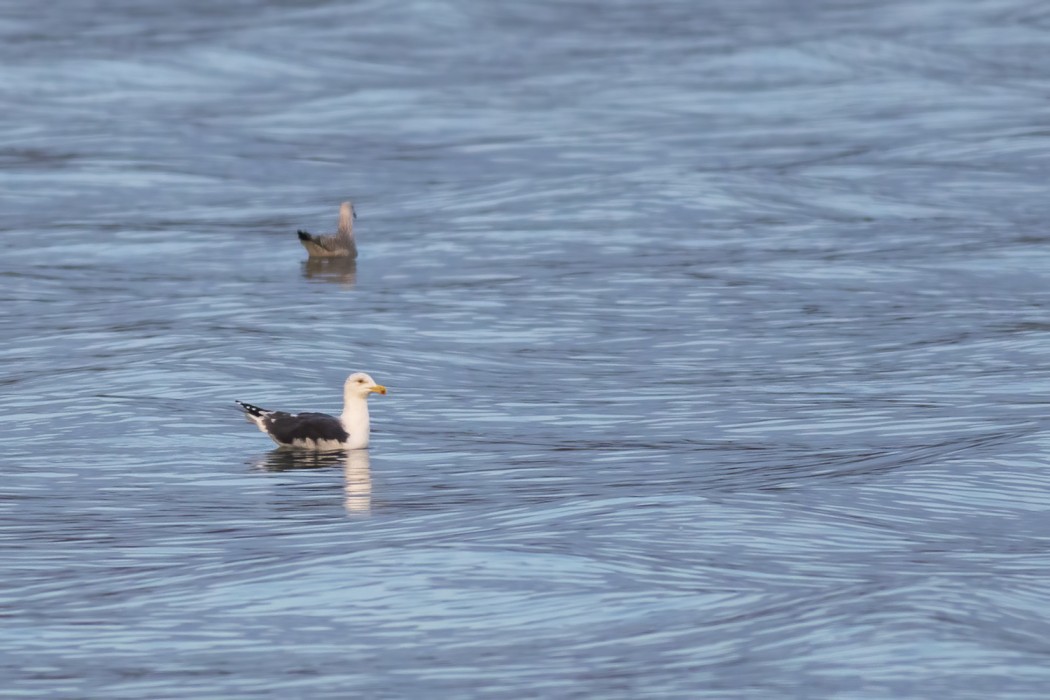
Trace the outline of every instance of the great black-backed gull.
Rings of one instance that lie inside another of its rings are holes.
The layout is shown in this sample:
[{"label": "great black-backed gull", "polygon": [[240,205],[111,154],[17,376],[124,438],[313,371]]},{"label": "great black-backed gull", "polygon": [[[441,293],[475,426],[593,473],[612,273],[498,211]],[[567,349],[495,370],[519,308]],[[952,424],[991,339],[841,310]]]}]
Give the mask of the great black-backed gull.
[{"label": "great black-backed gull", "polygon": [[356,373],[349,376],[344,384],[344,409],[338,418],[323,413],[309,412],[294,414],[264,409],[241,401],[235,401],[243,408],[247,420],[255,424],[281,447],[321,451],[344,449],[360,449],[368,446],[370,426],[367,398],[372,393],[386,394],[386,388],[376,383],[367,373]]},{"label": "great black-backed gull", "polygon": [[302,230],[297,231],[299,239],[311,258],[345,258],[354,259],[357,255],[357,250],[353,232],[353,221],[356,217],[356,212],[351,201],[341,203],[338,231],[334,235],[313,235],[306,231]]}]

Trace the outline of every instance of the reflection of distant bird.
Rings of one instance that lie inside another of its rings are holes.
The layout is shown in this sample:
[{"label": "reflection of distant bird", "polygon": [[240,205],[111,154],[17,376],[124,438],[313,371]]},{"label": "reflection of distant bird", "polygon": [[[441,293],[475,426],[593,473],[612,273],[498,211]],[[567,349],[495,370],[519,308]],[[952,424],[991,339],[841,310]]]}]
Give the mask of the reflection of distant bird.
[{"label": "reflection of distant bird", "polygon": [[356,217],[356,212],[351,202],[347,201],[341,204],[338,231],[333,235],[313,235],[303,230],[297,231],[299,239],[311,258],[356,258],[357,252],[353,231],[353,221]]},{"label": "reflection of distant bird", "polygon": [[304,278],[318,281],[336,283],[346,287],[352,287],[356,284],[357,274],[356,259],[344,257],[337,257],[321,258],[311,257],[301,262]]},{"label": "reflection of distant bird", "polygon": [[246,419],[255,424],[281,447],[288,447],[320,451],[342,449],[356,449],[368,447],[370,424],[367,402],[367,398],[370,393],[386,394],[386,388],[378,384],[366,373],[356,373],[349,376],[344,385],[344,409],[339,418],[325,414],[312,412],[292,414],[264,409],[241,401],[237,401],[244,411]]}]

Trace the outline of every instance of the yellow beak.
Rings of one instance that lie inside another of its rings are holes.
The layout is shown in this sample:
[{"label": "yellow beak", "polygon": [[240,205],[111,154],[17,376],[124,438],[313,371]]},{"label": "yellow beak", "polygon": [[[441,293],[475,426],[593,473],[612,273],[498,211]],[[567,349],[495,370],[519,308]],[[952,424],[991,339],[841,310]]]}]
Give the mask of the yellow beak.
[{"label": "yellow beak", "polygon": [[387,391],[386,387],[381,385],[377,385],[370,387],[370,392],[378,393],[385,395]]}]

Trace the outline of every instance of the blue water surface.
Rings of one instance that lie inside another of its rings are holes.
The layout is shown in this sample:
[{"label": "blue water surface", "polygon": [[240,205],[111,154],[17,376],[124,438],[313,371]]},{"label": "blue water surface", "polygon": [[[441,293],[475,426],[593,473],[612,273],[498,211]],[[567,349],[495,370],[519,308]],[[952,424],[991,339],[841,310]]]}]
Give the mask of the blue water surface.
[{"label": "blue water surface", "polygon": [[[1050,61],[1050,7],[1025,0],[646,2],[349,2],[64,0],[53,3],[3,2],[0,24],[0,668],[5,698],[202,698],[1045,698],[1050,687],[1050,315]],[[317,456],[280,453],[236,411],[234,398],[282,409],[339,411],[341,381],[353,370],[367,370],[391,392],[371,399],[373,438],[369,451]],[[355,266],[307,263],[294,230],[333,230],[340,200],[354,199],[361,256]]]}]

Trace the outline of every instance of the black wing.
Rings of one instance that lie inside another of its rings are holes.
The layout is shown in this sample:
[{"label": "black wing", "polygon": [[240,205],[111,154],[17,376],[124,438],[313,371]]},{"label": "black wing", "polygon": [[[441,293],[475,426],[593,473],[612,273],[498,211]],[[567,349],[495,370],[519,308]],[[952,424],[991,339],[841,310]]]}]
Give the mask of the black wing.
[{"label": "black wing", "polygon": [[268,432],[279,442],[283,444],[291,444],[297,440],[333,440],[345,443],[349,436],[338,419],[332,416],[321,413],[302,413],[295,415],[276,411],[265,419],[264,424]]}]

